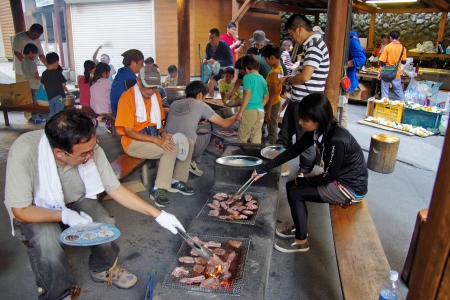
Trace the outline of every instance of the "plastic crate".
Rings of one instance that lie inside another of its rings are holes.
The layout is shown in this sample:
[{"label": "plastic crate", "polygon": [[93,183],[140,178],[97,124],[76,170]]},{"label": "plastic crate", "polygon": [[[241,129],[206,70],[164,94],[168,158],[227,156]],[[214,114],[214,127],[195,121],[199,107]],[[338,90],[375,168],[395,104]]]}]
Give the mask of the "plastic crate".
[{"label": "plastic crate", "polygon": [[429,128],[439,128],[440,123],[442,115],[437,113],[428,112],[421,110],[416,110],[408,108],[405,108],[404,112],[403,121],[404,124],[410,124],[414,126],[420,126],[426,129]]},{"label": "plastic crate", "polygon": [[392,122],[402,123],[403,113],[403,107],[399,106],[392,106],[387,104],[381,103],[375,103],[374,117],[378,118],[382,118],[388,121],[394,121]]}]

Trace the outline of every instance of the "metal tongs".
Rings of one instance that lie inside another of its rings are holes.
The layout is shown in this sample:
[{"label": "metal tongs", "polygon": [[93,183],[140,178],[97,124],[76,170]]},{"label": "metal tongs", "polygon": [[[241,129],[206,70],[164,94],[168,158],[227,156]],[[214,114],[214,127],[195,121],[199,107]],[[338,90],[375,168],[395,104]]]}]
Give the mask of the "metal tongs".
[{"label": "metal tongs", "polygon": [[207,260],[209,260],[212,256],[213,258],[213,253],[207,248],[195,240],[185,232],[180,229],[177,229],[178,234],[180,235],[183,240],[199,254],[199,256]]},{"label": "metal tongs", "polygon": [[251,177],[246,183],[245,182],[242,186],[236,193],[232,198],[233,200],[234,201],[241,198],[242,196],[246,191],[252,184],[255,180],[256,181],[257,176],[253,176],[255,177]]}]

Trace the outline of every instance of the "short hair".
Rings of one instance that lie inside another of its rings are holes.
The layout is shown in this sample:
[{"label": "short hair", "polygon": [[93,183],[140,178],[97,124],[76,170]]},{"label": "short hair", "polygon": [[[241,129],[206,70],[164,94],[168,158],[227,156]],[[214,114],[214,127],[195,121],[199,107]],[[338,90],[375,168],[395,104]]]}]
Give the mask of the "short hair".
[{"label": "short hair", "polygon": [[281,46],[281,50],[284,51],[288,48],[287,47],[293,46],[293,42],[290,40],[284,40]]},{"label": "short hair", "polygon": [[213,28],[208,32],[217,36],[220,36],[220,33],[218,29],[217,28]]},{"label": "short hair", "polygon": [[230,22],[227,24],[227,28],[237,28],[237,26],[235,22]]},{"label": "short hair", "polygon": [[234,69],[230,67],[228,67],[224,70],[224,74],[230,74],[234,76]]},{"label": "short hair", "polygon": [[311,32],[313,31],[311,22],[303,15],[301,14],[293,14],[287,21],[284,28],[286,30],[294,30],[298,27],[300,26],[306,30],[306,31]]},{"label": "short hair", "polygon": [[237,59],[235,63],[235,69],[241,70],[242,68],[242,61],[243,57],[241,57]]},{"label": "short hair", "polygon": [[101,54],[101,58],[103,56],[107,57],[108,61],[109,62],[110,62],[110,58],[109,55],[105,54]]},{"label": "short hair", "polygon": [[54,52],[51,52],[46,55],[46,60],[48,64],[51,64],[55,62],[59,61],[59,56],[58,54]]},{"label": "short hair", "polygon": [[330,102],[326,96],[322,93],[312,93],[303,98],[302,101],[298,103],[297,110],[297,114],[299,119],[306,121],[312,121],[318,123],[318,134],[320,135],[324,133],[334,126],[337,122],[334,116],[332,108]]},{"label": "short hair", "polygon": [[251,71],[252,70],[259,70],[260,66],[260,64],[258,58],[253,54],[247,54],[242,58],[241,65],[242,69],[245,69],[246,68]]},{"label": "short hair", "polygon": [[144,62],[146,64],[154,63],[154,59],[151,57],[149,57],[145,59]]},{"label": "short hair", "polygon": [[168,72],[171,73],[177,72],[177,67],[174,65],[170,65],[168,68]]},{"label": "short hair", "polygon": [[29,29],[30,32],[36,32],[40,34],[44,33],[43,32],[43,26],[41,24],[35,23],[31,25]]},{"label": "short hair", "polygon": [[389,38],[389,34],[387,33],[382,33],[381,35],[381,39],[385,38]]},{"label": "short hair", "polygon": [[199,80],[195,80],[197,81],[193,81],[186,86],[186,91],[185,89],[186,97],[189,98],[196,98],[199,93],[201,93],[205,96],[208,92],[208,86],[203,82]]},{"label": "short hair", "polygon": [[92,138],[95,134],[95,128],[92,120],[90,116],[78,109],[71,109],[62,111],[56,114],[46,122],[45,129],[45,133],[52,149],[58,148],[69,153],[73,153],[73,146],[76,144],[86,142]]},{"label": "short hair", "polygon": [[273,43],[268,43],[263,49],[260,56],[269,58],[273,55],[276,59],[280,59],[281,51],[280,52],[280,47]]},{"label": "short hair", "polygon": [[390,32],[389,35],[390,37],[394,39],[398,39],[400,37],[400,33],[398,31],[394,30]]},{"label": "short hair", "polygon": [[26,55],[30,53],[31,51],[33,54],[37,54],[38,53],[38,49],[36,45],[32,43],[27,43],[29,44],[26,44],[23,50],[23,54]]}]

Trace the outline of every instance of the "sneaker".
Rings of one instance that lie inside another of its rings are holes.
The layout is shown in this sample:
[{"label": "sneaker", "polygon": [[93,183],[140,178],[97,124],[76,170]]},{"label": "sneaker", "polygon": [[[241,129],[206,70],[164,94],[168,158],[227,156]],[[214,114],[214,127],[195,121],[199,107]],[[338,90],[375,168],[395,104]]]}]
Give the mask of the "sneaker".
[{"label": "sneaker", "polygon": [[105,126],[107,132],[109,133],[113,132],[111,130],[111,126]]},{"label": "sneaker", "polygon": [[309,250],[309,242],[307,242],[303,244],[297,244],[293,238],[292,239],[286,240],[278,241],[274,244],[274,248],[279,251],[282,252],[288,253],[297,252],[305,252]]},{"label": "sneaker", "polygon": [[33,120],[33,122],[34,124],[38,124],[46,122],[45,120],[41,119],[36,119],[38,120]]},{"label": "sneaker", "polygon": [[159,189],[152,189],[150,192],[150,199],[154,201],[156,206],[161,207],[163,207],[170,206],[169,201],[166,195],[166,191],[163,189],[157,188]]},{"label": "sneaker", "polygon": [[179,181],[175,183],[172,183],[171,187],[169,190],[169,192],[178,192],[184,195],[193,195],[195,192],[196,191],[192,188],[187,186],[184,182]]},{"label": "sneaker", "polygon": [[287,226],[280,228],[276,228],[276,235],[283,238],[294,238],[296,230],[295,225],[291,225],[293,226]]},{"label": "sneaker", "polygon": [[195,161],[194,161],[192,162],[191,162],[189,170],[191,173],[197,176],[201,176],[203,173],[204,172],[199,169],[198,168]]},{"label": "sneaker", "polygon": [[281,176],[284,177],[288,176],[290,175],[290,171],[289,167],[287,163],[283,163],[285,164],[282,164],[281,172]]},{"label": "sneaker", "polygon": [[108,270],[101,272],[96,273],[92,272],[91,277],[94,281],[99,282],[106,282],[110,285],[114,285],[119,288],[123,289],[127,289],[133,287],[137,282],[137,277],[133,274],[129,272],[124,268],[116,265],[117,259],[113,266]]}]

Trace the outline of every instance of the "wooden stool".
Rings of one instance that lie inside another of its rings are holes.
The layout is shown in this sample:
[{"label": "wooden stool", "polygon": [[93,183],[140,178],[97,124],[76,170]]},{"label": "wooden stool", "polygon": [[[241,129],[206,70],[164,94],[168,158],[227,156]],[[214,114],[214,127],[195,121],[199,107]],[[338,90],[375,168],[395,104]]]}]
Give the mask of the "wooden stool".
[{"label": "wooden stool", "polygon": [[394,171],[397,154],[400,140],[398,137],[386,134],[376,134],[371,137],[371,140],[368,158],[367,165],[368,168],[374,171],[382,173],[390,173]]},{"label": "wooden stool", "polygon": [[403,270],[400,276],[409,287],[409,282],[414,263],[417,250],[417,246],[419,241],[422,237],[423,227],[425,224],[427,219],[428,209],[424,209],[418,212],[414,230],[409,249],[405,262]]}]

